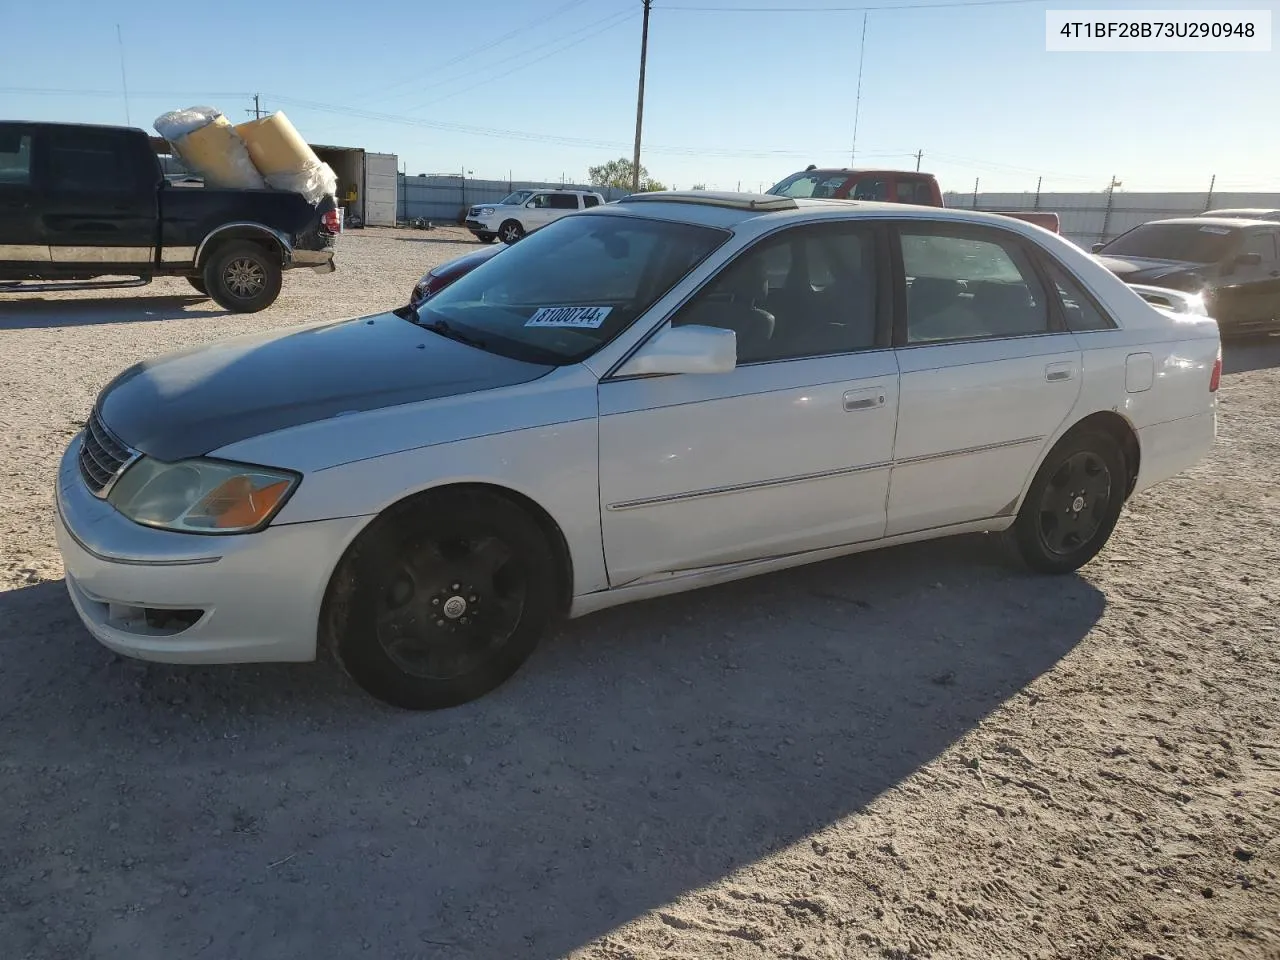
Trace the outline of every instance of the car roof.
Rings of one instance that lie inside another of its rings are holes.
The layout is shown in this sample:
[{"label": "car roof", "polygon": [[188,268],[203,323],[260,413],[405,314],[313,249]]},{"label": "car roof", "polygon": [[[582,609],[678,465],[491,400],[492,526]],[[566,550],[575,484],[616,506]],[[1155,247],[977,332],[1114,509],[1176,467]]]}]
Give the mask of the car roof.
[{"label": "car roof", "polygon": [[1211,210],[1199,215],[1197,219],[1209,217],[1227,217],[1239,219],[1253,219],[1251,215],[1260,214],[1271,216],[1280,215],[1280,209],[1270,208],[1225,208],[1216,210]]},{"label": "car roof", "polygon": [[1213,225],[1236,229],[1259,225],[1260,221],[1237,217],[1223,216],[1202,216],[1172,218],[1150,221],[1144,225],[1187,225],[1201,227]]},{"label": "car roof", "polygon": [[[937,179],[934,175],[926,172],[898,170],[885,168],[815,168],[811,170],[797,171],[797,173],[806,173],[824,175],[844,174],[851,175],[891,175],[897,177],[904,177],[926,179]],[[787,176],[794,176],[794,173]]]},{"label": "car roof", "polygon": [[807,222],[831,218],[860,218],[925,219],[990,225],[1021,233],[1044,232],[1032,225],[1000,215],[966,209],[884,202],[827,199],[793,198],[762,194],[709,191],[662,191],[628,196],[618,201],[585,211],[582,215],[629,215],[731,229],[756,221],[775,223],[784,220]]}]

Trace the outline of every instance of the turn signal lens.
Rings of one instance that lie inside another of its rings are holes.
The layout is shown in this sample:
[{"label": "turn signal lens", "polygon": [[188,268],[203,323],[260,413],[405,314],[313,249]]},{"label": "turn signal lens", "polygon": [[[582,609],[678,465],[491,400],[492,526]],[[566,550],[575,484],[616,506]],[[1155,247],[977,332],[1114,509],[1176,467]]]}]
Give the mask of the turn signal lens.
[{"label": "turn signal lens", "polygon": [[289,481],[280,481],[255,488],[254,478],[242,475],[227,479],[203,498],[187,515],[188,522],[199,525],[203,520],[216,529],[241,529],[257,527],[270,517],[290,487]]}]

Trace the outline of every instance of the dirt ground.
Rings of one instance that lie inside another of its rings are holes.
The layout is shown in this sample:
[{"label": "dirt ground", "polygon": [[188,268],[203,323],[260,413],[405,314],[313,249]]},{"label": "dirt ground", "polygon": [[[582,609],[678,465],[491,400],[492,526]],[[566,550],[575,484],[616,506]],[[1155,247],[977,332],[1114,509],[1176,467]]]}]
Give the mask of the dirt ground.
[{"label": "dirt ground", "polygon": [[137,292],[0,299],[0,952],[5,959],[550,958],[1245,958],[1280,956],[1280,341],[1227,350],[1218,446],[1209,461],[1133,501],[1106,552],[1078,576],[1049,580],[1022,572],[985,538],[965,538],[874,553],[595,615],[565,626],[507,686],[475,704],[431,716],[399,712],[373,703],[328,664],[183,669],[122,660],[97,645],[80,626],[67,598],[50,525],[55,463],[107,379],[137,359],[239,332],[396,307],[428,266],[475,248],[461,233],[366,230],[345,237],[336,275],[290,274],[277,305],[256,317],[228,316],[174,280]]}]

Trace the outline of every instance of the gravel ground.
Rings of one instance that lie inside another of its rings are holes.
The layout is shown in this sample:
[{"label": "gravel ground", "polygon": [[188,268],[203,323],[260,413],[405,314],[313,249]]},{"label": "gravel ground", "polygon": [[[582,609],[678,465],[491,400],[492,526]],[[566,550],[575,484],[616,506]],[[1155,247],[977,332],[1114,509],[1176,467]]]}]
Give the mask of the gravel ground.
[{"label": "gravel ground", "polygon": [[1218,447],[1206,463],[1136,499],[1104,554],[1078,576],[1045,580],[1020,571],[983,537],[888,550],[599,614],[565,626],[504,689],[464,708],[428,716],[397,712],[368,700],[328,664],[182,669],[123,660],[101,648],[82,630],[66,597],[49,517],[55,463],[103,384],[125,365],[160,352],[245,331],[395,307],[427,266],[475,248],[462,233],[364,230],[344,238],[337,275],[291,274],[275,307],[254,317],[227,316],[174,280],[134,293],[5,299],[0,305],[0,937],[4,958],[30,958],[581,958],[1176,958],[1280,957],[1280,489],[1274,479],[1280,448],[1280,342],[1228,349]]}]

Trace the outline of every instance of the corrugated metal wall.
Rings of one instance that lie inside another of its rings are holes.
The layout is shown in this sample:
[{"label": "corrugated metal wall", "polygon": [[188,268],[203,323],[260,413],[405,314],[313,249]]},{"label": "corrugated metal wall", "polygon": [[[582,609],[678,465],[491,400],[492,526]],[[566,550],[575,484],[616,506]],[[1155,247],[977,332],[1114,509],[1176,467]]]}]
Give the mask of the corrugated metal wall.
[{"label": "corrugated metal wall", "polygon": [[524,181],[502,181],[467,179],[457,176],[408,176],[400,174],[399,220],[403,221],[420,218],[440,223],[460,223],[467,207],[479,203],[496,203],[515,190],[559,188],[593,190],[602,194],[606,201],[620,198],[630,192],[579,184]]},{"label": "corrugated metal wall", "polygon": [[1095,242],[1109,240],[1134,227],[1152,220],[1196,215],[1210,209],[1253,207],[1280,209],[1280,193],[1214,193],[1211,197],[1204,193],[1144,193],[1117,191],[1109,197],[1105,192],[1081,193],[1041,193],[1038,198],[1032,193],[1009,193],[979,192],[975,197],[973,193],[948,192],[944,196],[945,206],[994,210],[1046,211],[1059,213],[1062,234],[1087,250]]}]

